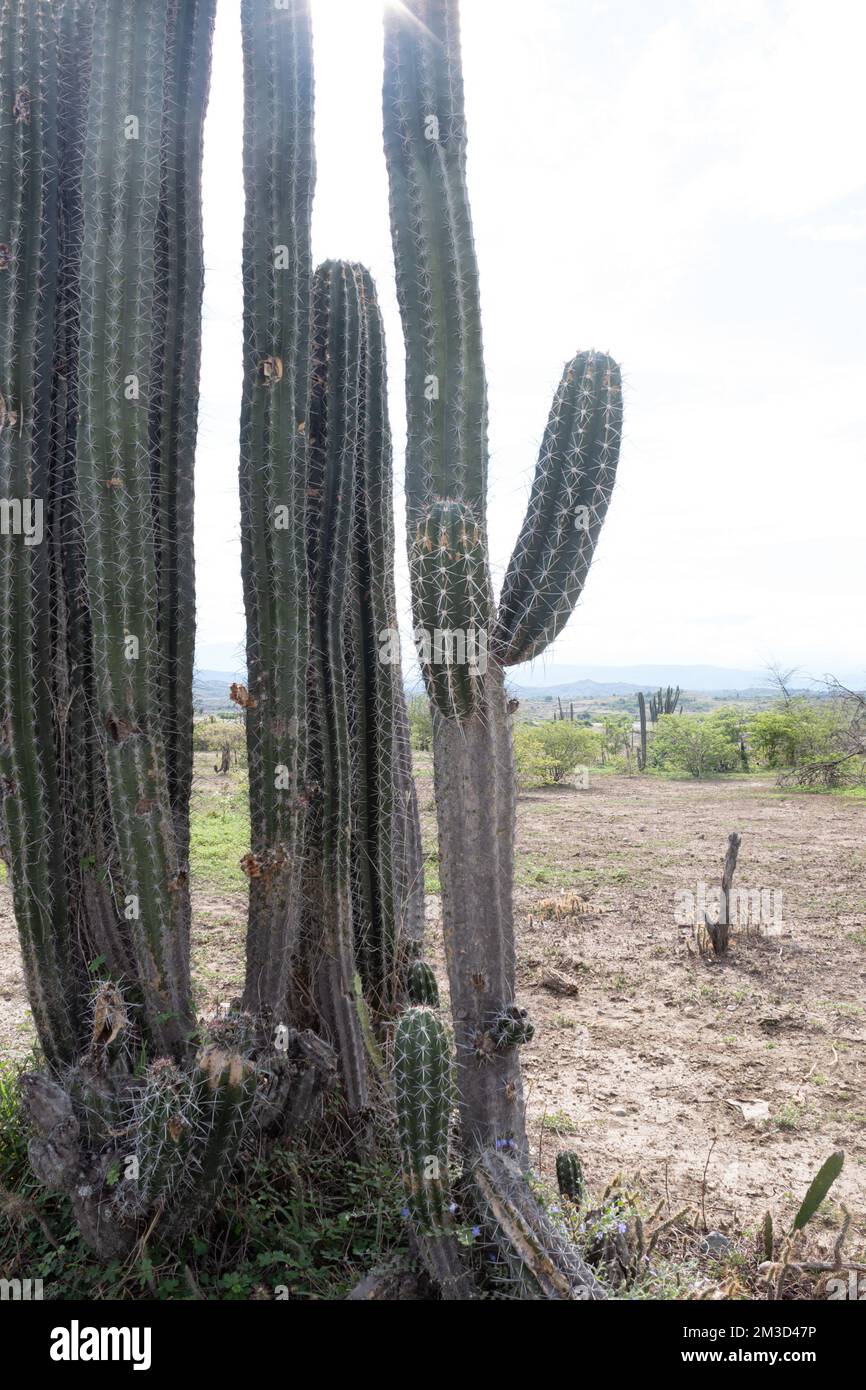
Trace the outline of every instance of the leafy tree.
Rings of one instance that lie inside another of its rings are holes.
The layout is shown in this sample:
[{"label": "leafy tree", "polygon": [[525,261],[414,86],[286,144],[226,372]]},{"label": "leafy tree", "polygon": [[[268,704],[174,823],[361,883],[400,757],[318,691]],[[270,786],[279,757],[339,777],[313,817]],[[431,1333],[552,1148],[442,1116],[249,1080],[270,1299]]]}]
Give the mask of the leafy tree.
[{"label": "leafy tree", "polygon": [[661,715],[657,721],[655,736],[651,746],[650,761],[654,767],[670,771],[686,772],[696,778],[706,778],[727,770],[736,765],[740,750],[723,722],[712,716],[682,715]]}]

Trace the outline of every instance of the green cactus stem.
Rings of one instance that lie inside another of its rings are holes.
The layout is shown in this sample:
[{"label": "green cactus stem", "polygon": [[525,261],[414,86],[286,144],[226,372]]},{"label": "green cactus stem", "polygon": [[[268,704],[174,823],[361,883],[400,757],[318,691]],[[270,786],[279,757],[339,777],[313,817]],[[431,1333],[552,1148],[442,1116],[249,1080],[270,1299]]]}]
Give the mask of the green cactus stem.
[{"label": "green cactus stem", "polygon": [[494,645],[504,666],[530,660],[553,642],[570,617],[581,594],[612,494],[622,431],[622,391],[619,367],[607,354],[580,353],[566,366],[556,393],[543,440],[524,523],[507,571],[500,598]]},{"label": "green cactus stem", "polygon": [[415,960],[409,965],[407,983],[410,1002],[415,1005],[424,1005],[438,1009],[440,1002],[438,984],[434,973],[431,967],[425,960]]},{"label": "green cactus stem", "polygon": [[169,793],[161,709],[160,613],[156,531],[164,518],[154,513],[149,414],[153,391],[159,389],[154,338],[157,242],[161,184],[162,116],[166,75],[166,36],[169,14],[166,0],[121,0],[114,6],[96,8],[93,29],[93,57],[82,180],[84,219],[82,235],[77,466],[87,554],[86,573],[93,641],[95,714],[107,770],[110,811],[116,837],[133,950],[148,1030],[160,1052],[182,1050],[191,1025],[187,944],[188,876],[179,858]]},{"label": "green cactus stem", "polygon": [[437,499],[425,510],[410,544],[410,568],[415,600],[415,636],[428,693],[442,716],[459,718],[473,714],[482,702],[489,641],[489,598],[486,549],[479,524],[463,503],[449,499]]},{"label": "green cactus stem", "polygon": [[169,802],[172,808],[178,858],[183,870],[189,866],[189,804],[192,774],[192,701],[195,630],[193,523],[194,473],[201,343],[200,325],[203,285],[203,253],[201,195],[202,141],[210,72],[210,55],[216,0],[174,0],[169,15],[163,124],[160,215],[157,226],[153,388],[149,404],[152,446],[157,463],[158,508],[155,525],[156,563],[159,587],[163,725]]},{"label": "green cactus stem", "polygon": [[55,740],[51,622],[51,405],[58,267],[57,35],[50,6],[5,0],[0,11],[0,506],[3,510],[0,543],[0,792],[21,950],[33,1016],[45,1056],[55,1065],[73,1060],[83,984],[73,958],[73,934],[62,833],[62,787]]},{"label": "green cactus stem", "polygon": [[[366,1102],[363,1032],[365,1024],[393,1014],[403,996],[407,939],[419,938],[423,912],[420,832],[411,769],[393,574],[394,547],[391,487],[391,444],[387,410],[383,330],[373,280],[362,266],[330,261],[319,268],[314,279],[310,429],[309,546],[313,652],[311,692],[312,771],[321,793],[308,838],[310,857],[317,860],[310,884],[320,906],[318,949],[324,949],[319,978],[327,1021],[340,1040],[349,1100],[356,1109]],[[358,974],[364,1008],[354,985]]]},{"label": "green cactus stem", "polygon": [[425,1007],[411,1007],[400,1017],[394,1037],[394,1080],[403,1182],[408,1204],[418,1229],[428,1234],[441,1234],[448,1226],[449,1123],[453,1097],[450,1044],[444,1025],[434,1011]]},{"label": "green cactus stem", "polygon": [[576,1204],[581,1204],[585,1194],[585,1185],[581,1163],[577,1154],[572,1151],[565,1150],[558,1153],[556,1157],[556,1172],[558,1187],[561,1195]]},{"label": "green cactus stem", "polygon": [[244,0],[241,8],[245,80],[244,165],[246,200],[243,259],[244,303],[244,375],[240,465],[242,566],[247,622],[248,694],[242,699],[246,709],[252,851],[245,862],[250,879],[245,1006],[254,1012],[267,1005],[281,1018],[292,1010],[291,983],[301,924],[302,847],[308,790],[306,768],[309,631],[306,556],[308,464],[307,424],[311,273],[310,228],[314,182],[312,45],[309,3],[299,0],[284,8],[268,0]]}]

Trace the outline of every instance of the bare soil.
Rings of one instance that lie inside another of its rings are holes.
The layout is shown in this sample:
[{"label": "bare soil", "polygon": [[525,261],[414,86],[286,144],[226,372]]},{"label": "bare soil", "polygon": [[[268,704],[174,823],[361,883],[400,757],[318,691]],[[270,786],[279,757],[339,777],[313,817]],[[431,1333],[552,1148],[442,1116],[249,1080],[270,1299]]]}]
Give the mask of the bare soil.
[{"label": "bare soil", "polygon": [[[789,1220],[819,1165],[836,1148],[846,1150],[845,1168],[830,1197],[845,1202],[853,1216],[851,1252],[866,1234],[866,804],[837,797],[778,792],[762,777],[702,783],[599,774],[587,790],[568,785],[522,796],[519,802],[516,907],[520,999],[536,1024],[536,1037],[523,1053],[530,1126],[542,1169],[551,1174],[557,1148],[579,1151],[591,1186],[600,1189],[619,1172],[638,1176],[646,1192],[673,1212],[690,1203],[715,1228],[741,1231],[756,1227],[767,1209]],[[725,961],[698,952],[692,932],[676,925],[675,893],[718,881],[728,833],[736,828],[743,838],[735,886],[781,892],[783,925],[739,932]],[[201,1009],[236,995],[242,979],[244,894],[195,885],[194,963]],[[24,1057],[33,1043],[8,887],[0,884],[0,1050],[5,1057]],[[417,768],[426,843],[435,846],[430,762],[421,757]],[[428,897],[431,958],[444,982],[438,896]],[[768,1118],[750,1123],[731,1102],[766,1101]],[[819,1244],[831,1245],[837,1218],[832,1210],[816,1229]]]}]

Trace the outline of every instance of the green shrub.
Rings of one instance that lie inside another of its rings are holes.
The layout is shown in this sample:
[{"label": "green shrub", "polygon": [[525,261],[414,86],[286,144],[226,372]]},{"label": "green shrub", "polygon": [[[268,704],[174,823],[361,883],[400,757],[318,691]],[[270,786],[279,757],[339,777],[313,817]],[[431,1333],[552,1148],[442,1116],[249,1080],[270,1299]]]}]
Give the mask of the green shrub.
[{"label": "green shrub", "polygon": [[843,725],[843,718],[838,708],[832,705],[819,705],[802,698],[796,698],[753,715],[749,727],[749,739],[756,756],[769,768],[793,768],[804,764],[832,758],[840,752],[838,739]]},{"label": "green shrub", "polygon": [[657,721],[649,752],[649,761],[652,766],[664,771],[686,773],[697,779],[713,776],[737,766],[739,759],[739,744],[724,720],[711,716],[689,715],[661,715]]},{"label": "green shrub", "polygon": [[538,725],[521,725],[514,728],[514,747],[518,786],[523,789],[561,783],[579,766],[586,766],[597,762],[600,749],[600,738],[591,731],[564,721],[553,721]]},{"label": "green shrub", "polygon": [[205,752],[220,753],[225,745],[229,746],[236,760],[245,762],[246,754],[246,735],[243,717],[236,718],[213,716],[206,716],[193,721],[193,749],[197,752]]},{"label": "green shrub", "polygon": [[429,702],[426,696],[414,696],[408,700],[407,705],[411,748],[415,751],[429,752],[432,747],[432,719]]}]

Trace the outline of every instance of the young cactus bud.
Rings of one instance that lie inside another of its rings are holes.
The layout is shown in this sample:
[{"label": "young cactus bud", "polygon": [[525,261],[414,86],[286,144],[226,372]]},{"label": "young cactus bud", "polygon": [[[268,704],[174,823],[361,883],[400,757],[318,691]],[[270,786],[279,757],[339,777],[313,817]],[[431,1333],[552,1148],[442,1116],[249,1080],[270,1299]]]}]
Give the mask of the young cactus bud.
[{"label": "young cactus bud", "polygon": [[452,1097],[451,1052],[446,1030],[436,1014],[427,1007],[412,1007],[403,1014],[396,1029],[394,1044],[394,1079],[403,1180],[411,1213],[418,1228],[425,1234],[439,1234],[447,1224],[448,1192],[448,1138]]},{"label": "young cactus bud", "polygon": [[582,1202],[585,1192],[585,1185],[580,1158],[572,1151],[561,1151],[556,1158],[556,1173],[559,1190],[561,1195],[576,1204]]},{"label": "young cactus bud", "polygon": [[438,1008],[440,1004],[438,985],[434,972],[428,963],[422,960],[415,960],[408,969],[407,985],[409,998],[412,1004]]}]

